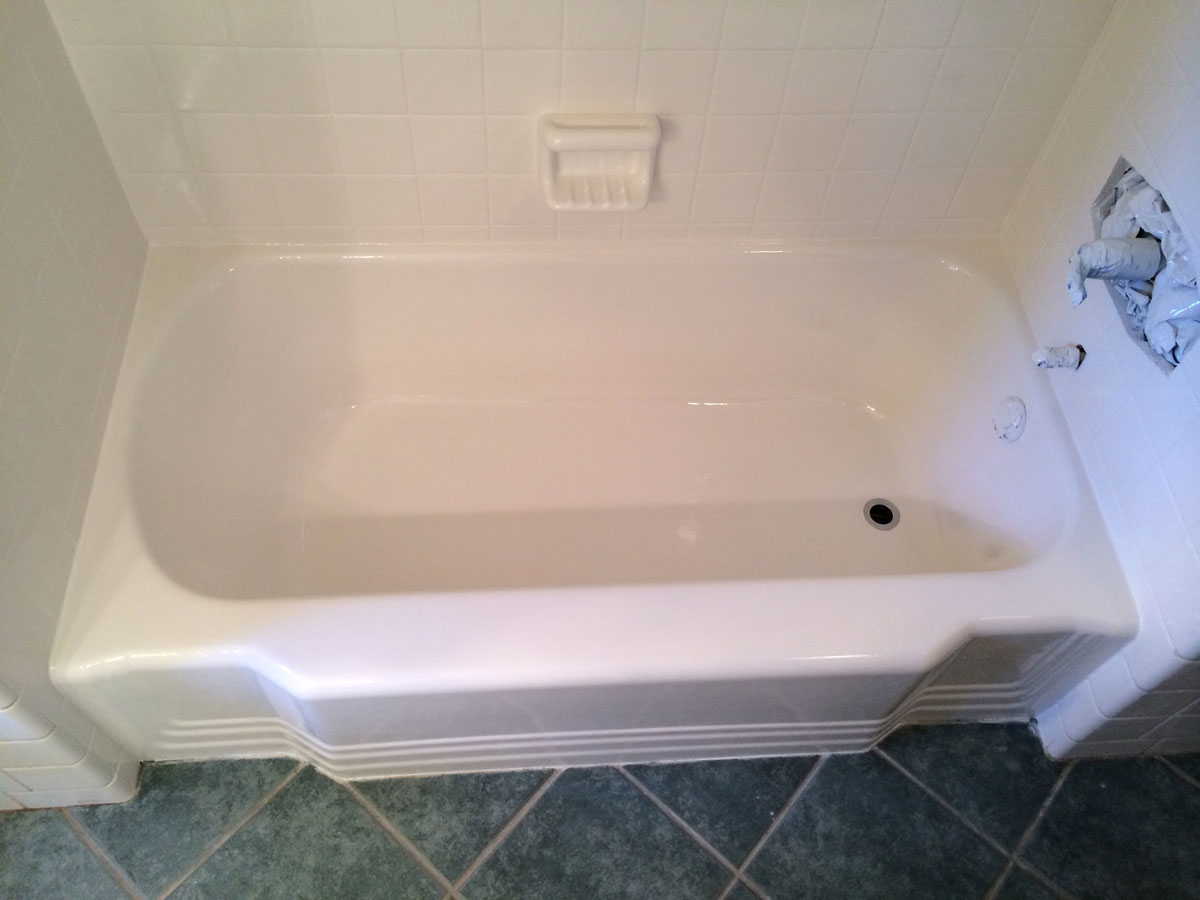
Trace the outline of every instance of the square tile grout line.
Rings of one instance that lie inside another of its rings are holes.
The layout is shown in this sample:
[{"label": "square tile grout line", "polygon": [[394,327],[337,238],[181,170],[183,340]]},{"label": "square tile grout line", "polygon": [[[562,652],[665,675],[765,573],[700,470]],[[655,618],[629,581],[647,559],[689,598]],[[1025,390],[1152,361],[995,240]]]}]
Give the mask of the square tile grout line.
[{"label": "square tile grout line", "polygon": [[553,770],[522,804],[508,821],[492,838],[454,881],[451,893],[444,896],[441,900],[461,900],[460,891],[495,851],[510,835],[565,771],[562,767]]},{"label": "square tile grout line", "polygon": [[121,889],[134,900],[146,900],[146,896],[120,865],[97,840],[86,827],[77,819],[69,808],[60,808],[59,812],[73,833],[97,859],[101,865],[113,878]]},{"label": "square tile grout line", "polygon": [[178,876],[157,896],[157,900],[165,900],[208,861],[229,839],[252,819],[305,768],[306,763],[298,762],[296,766],[268,791],[242,816],[207,848]]},{"label": "square tile grout line", "polygon": [[1053,802],[1075,766],[1075,761],[1070,761],[1066,765],[1039,808],[1033,819],[1022,834],[1011,854],[1008,863],[986,895],[982,900],[995,900],[1014,867],[1018,867],[1061,898],[1071,898],[1069,894],[1039,871],[1020,859],[1020,855],[1031,840],[1033,834],[1040,825]]},{"label": "square tile grout line", "polygon": [[875,747],[872,751],[946,810],[977,836],[981,838],[1004,857],[1006,861],[1011,860],[1012,852],[998,841],[970,820],[937,792],[925,784],[920,779],[882,749]]},{"label": "square tile grout line", "polygon": [[424,872],[434,880],[442,890],[444,896],[448,896],[453,900],[462,900],[452,883],[412,841],[405,835],[366,797],[351,782],[338,782],[346,790],[359,806],[363,808],[388,836],[396,844],[412,858]]},{"label": "square tile grout line", "polygon": [[1154,757],[1165,766],[1169,770],[1194,788],[1200,789],[1200,779],[1197,779],[1174,764],[1166,757],[1158,756]]},{"label": "square tile grout line", "polygon": [[[706,839],[695,830],[680,816],[638,779],[626,770],[622,765],[613,767],[678,827],[722,866],[726,868],[732,877],[734,883],[738,883],[737,867],[731,862]],[[721,894],[727,893],[727,888],[722,890]]]},{"label": "square tile grout line", "polygon": [[829,758],[827,754],[819,756],[814,764],[749,851],[735,872],[735,876],[718,896],[715,900],[725,900],[733,889],[740,883],[762,898],[769,898],[768,893],[751,878],[746,871],[786,818],[804,793],[816,778]]}]

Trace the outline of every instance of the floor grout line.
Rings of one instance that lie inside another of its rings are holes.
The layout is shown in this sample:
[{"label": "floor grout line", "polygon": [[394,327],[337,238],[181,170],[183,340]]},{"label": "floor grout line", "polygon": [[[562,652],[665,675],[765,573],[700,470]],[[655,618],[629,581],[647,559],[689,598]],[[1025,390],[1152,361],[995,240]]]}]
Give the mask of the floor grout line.
[{"label": "floor grout line", "polygon": [[778,813],[749,851],[735,872],[737,879],[751,891],[764,899],[769,895],[748,875],[746,871],[786,818],[804,793],[815,779],[828,759],[828,755],[821,755],[781,808]]},{"label": "floor grout line", "polygon": [[950,813],[970,830],[1003,856],[1007,860],[1011,859],[1013,852],[974,823],[937,792],[927,785],[885,751],[877,747],[872,751],[875,753]]},{"label": "floor grout line", "polygon": [[1200,779],[1195,778],[1171,762],[1167,757],[1157,756],[1156,759],[1172,772],[1190,785],[1195,788],[1200,789]]},{"label": "floor grout line", "polygon": [[131,877],[109,853],[85,825],[75,817],[73,810],[60,807],[59,811],[67,825],[76,836],[98,860],[102,866],[112,876],[119,886],[123,890],[134,900],[146,900],[146,897]]},{"label": "floor grout line", "polygon": [[1008,856],[1004,866],[999,875],[981,900],[995,900],[1006,881],[1015,865],[1014,857]]},{"label": "floor grout line", "polygon": [[409,854],[424,871],[437,882],[444,892],[444,897],[448,897],[452,900],[462,900],[451,881],[439,870],[427,856],[366,797],[351,783],[344,782],[340,784],[352,797],[376,822],[382,828],[392,841]]},{"label": "floor grout line", "polygon": [[288,773],[272,788],[265,793],[256,803],[188,866],[185,870],[163,889],[157,897],[157,900],[164,900],[205,864],[220,848],[255,816],[276,796],[289,784],[293,781],[306,766],[305,762],[298,762],[296,766]]},{"label": "floor grout line", "polygon": [[1019,858],[1014,856],[1012,862],[1013,867],[1020,869],[1048,890],[1055,894],[1061,900],[1075,900],[1074,896],[1062,888],[1030,864]]},{"label": "floor grout line", "polygon": [[476,857],[457,878],[453,885],[453,891],[458,892],[514,830],[566,770],[555,768],[518,809],[509,820],[485,846]]},{"label": "floor grout line", "polygon": [[1074,760],[1068,762],[1040,806],[1032,821],[1022,834],[1011,854],[1012,864],[1020,868],[1048,889],[1055,893],[1061,898],[1071,899],[1071,895],[1038,870],[1019,857],[1030,842],[1034,833],[1041,824],[1058,794],[1077,764]]},{"label": "floor grout line", "polygon": [[623,776],[675,824],[721,864],[736,880],[738,868],[663,801],[659,798],[645,785],[622,766],[613,767]]}]

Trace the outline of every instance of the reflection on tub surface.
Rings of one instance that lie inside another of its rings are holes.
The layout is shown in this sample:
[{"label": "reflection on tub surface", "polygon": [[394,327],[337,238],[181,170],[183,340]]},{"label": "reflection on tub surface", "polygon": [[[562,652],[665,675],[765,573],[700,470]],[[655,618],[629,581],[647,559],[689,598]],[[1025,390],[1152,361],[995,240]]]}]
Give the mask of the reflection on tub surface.
[{"label": "reflection on tub surface", "polygon": [[[1121,644],[1137,618],[1043,374],[1027,364],[1031,340],[1001,262],[984,243],[941,250],[922,244],[717,246],[425,248],[379,257],[244,250],[155,249],[142,289],[51,664],[56,684],[143,758],[296,754],[343,778],[469,769],[863,749],[900,721],[1026,718]],[[1027,429],[1019,442],[996,441],[991,414],[1011,394],[1027,402]],[[863,514],[875,497],[897,505],[898,527],[879,531]]]}]

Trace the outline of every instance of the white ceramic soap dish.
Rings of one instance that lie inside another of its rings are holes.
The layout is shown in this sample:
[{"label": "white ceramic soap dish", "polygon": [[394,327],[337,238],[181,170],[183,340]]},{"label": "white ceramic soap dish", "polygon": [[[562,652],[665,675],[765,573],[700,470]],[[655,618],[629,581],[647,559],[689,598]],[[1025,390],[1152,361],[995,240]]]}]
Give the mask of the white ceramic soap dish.
[{"label": "white ceramic soap dish", "polygon": [[661,132],[657,117],[646,114],[545,114],[538,121],[539,174],[548,206],[554,211],[625,211],[642,209],[647,204]]}]

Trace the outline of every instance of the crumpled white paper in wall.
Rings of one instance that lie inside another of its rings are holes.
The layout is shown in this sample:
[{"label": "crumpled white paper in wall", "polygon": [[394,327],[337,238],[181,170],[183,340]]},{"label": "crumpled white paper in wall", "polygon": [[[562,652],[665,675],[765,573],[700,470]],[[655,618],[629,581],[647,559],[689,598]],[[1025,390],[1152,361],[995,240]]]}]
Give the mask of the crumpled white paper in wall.
[{"label": "crumpled white paper in wall", "polygon": [[[1087,296],[1083,281],[1090,277],[1104,278],[1124,303],[1130,333],[1146,342],[1170,366],[1178,365],[1189,348],[1200,340],[1200,294],[1188,244],[1181,227],[1160,192],[1153,188],[1133,167],[1121,160],[1092,208],[1098,239],[1080,247],[1069,261],[1068,291],[1075,306]],[[1153,248],[1147,242],[1152,239],[1158,246]]]}]

